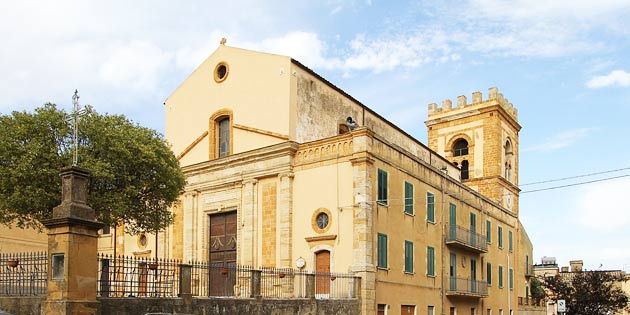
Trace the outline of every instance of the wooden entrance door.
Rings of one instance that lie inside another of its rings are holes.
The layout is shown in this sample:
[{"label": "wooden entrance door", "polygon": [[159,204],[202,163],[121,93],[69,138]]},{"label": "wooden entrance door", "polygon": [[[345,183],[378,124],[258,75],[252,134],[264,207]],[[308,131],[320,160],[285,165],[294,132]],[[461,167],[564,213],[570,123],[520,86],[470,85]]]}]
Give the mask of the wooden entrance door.
[{"label": "wooden entrance door", "polygon": [[210,215],[210,234],[209,259],[210,263],[209,276],[209,289],[208,291],[210,296],[234,296],[234,286],[236,282],[236,259],[237,237],[237,216],[235,211],[224,213],[214,214]]},{"label": "wooden entrance door", "polygon": [[415,305],[401,305],[401,315],[415,315]]},{"label": "wooden entrance door", "polygon": [[315,264],[316,274],[316,296],[323,297],[327,297],[330,292],[330,280],[331,282],[330,273],[330,252],[325,250],[316,253],[316,260]]}]

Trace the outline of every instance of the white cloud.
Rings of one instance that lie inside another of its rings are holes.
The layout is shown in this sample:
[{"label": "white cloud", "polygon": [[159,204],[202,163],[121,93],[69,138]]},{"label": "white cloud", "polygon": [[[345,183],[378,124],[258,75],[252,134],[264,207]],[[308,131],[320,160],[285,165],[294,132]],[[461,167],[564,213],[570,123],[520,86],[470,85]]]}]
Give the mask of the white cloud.
[{"label": "white cloud", "polygon": [[527,148],[523,150],[524,152],[531,151],[551,151],[560,149],[571,146],[588,135],[588,134],[596,129],[592,128],[579,128],[577,129],[566,130],[556,134],[549,138],[544,142],[540,144]]},{"label": "white cloud", "polygon": [[595,88],[599,88],[618,85],[616,86],[626,87],[630,86],[630,72],[626,72],[622,70],[615,70],[606,75],[600,76],[596,76],[592,78],[586,83],[587,87],[594,89]]},{"label": "white cloud", "polygon": [[577,222],[583,226],[593,230],[604,231],[611,233],[619,229],[626,229],[630,224],[630,203],[627,202],[627,195],[630,190],[630,179],[625,178],[583,186],[577,195],[575,204],[576,208],[576,216]]},{"label": "white cloud", "polygon": [[127,43],[114,44],[105,55],[105,60],[99,69],[99,77],[105,83],[117,88],[131,89],[140,92],[154,91],[161,79],[166,67],[172,60],[172,54],[163,51],[153,43],[141,41],[135,41]]}]

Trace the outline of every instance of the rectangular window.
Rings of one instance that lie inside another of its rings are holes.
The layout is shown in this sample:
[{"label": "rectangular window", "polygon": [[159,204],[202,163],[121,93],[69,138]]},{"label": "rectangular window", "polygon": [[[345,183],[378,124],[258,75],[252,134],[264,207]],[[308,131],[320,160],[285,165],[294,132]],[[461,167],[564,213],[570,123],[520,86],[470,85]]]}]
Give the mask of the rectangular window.
[{"label": "rectangular window", "polygon": [[387,235],[379,233],[378,232],[377,247],[378,251],[377,266],[379,268],[388,268],[387,255],[387,244],[388,240]]},{"label": "rectangular window", "polygon": [[503,240],[502,236],[503,234],[503,230],[501,226],[499,226],[498,229],[498,246],[499,248],[503,248]]},{"label": "rectangular window", "polygon": [[513,270],[511,267],[509,270],[509,288],[512,289],[513,289]]},{"label": "rectangular window", "polygon": [[486,222],[486,240],[489,245],[491,242],[491,230],[492,232],[491,226],[491,222],[492,221],[488,220]]},{"label": "rectangular window", "polygon": [[434,312],[434,306],[428,306],[427,315],[435,315]]},{"label": "rectangular window", "polygon": [[413,186],[410,182],[405,182],[405,207],[404,211],[408,214],[413,215],[414,211],[413,208],[414,201],[413,194]]},{"label": "rectangular window", "polygon": [[503,268],[504,267],[500,266],[498,268],[498,284],[499,288],[502,288],[503,286]]},{"label": "rectangular window", "polygon": [[388,176],[387,172],[381,169],[378,169],[378,191],[377,202],[386,205],[388,204]]},{"label": "rectangular window", "polygon": [[486,315],[492,315],[492,310],[488,308],[487,311]]},{"label": "rectangular window", "polygon": [[218,122],[217,142],[218,146],[218,157],[222,157],[227,156],[230,152],[230,118],[224,118]]},{"label": "rectangular window", "polygon": [[401,314],[404,315],[415,315],[415,305],[401,305]]},{"label": "rectangular window", "polygon": [[104,226],[102,229],[102,233],[100,234],[105,235],[111,234],[111,230],[110,226]]},{"label": "rectangular window", "polygon": [[430,222],[434,223],[435,221],[435,205],[434,194],[429,192],[427,192],[427,221]]},{"label": "rectangular window", "polygon": [[385,315],[386,308],[386,304],[378,304],[377,309],[377,315]]},{"label": "rectangular window", "polygon": [[428,248],[427,246],[427,275],[431,276],[435,276],[435,250],[434,248],[429,246]]},{"label": "rectangular window", "polygon": [[403,270],[407,273],[413,273],[413,243],[410,241],[405,241],[405,270]]},{"label": "rectangular window", "polygon": [[487,268],[486,272],[487,274],[486,276],[487,284],[490,285],[492,284],[492,267],[491,263],[488,262],[487,264]]},{"label": "rectangular window", "polygon": [[512,252],[513,250],[513,235],[512,231],[508,231],[508,243],[509,251]]}]

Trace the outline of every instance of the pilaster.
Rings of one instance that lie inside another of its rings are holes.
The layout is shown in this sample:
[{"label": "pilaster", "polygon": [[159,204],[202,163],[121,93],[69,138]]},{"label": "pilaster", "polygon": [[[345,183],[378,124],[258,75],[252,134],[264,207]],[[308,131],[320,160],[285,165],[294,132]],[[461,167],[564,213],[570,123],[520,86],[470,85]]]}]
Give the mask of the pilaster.
[{"label": "pilaster", "polygon": [[373,200],[375,200],[373,193],[373,186],[374,160],[368,156],[367,151],[350,160],[353,167],[353,193],[354,197],[353,220],[353,260],[352,271],[362,278],[361,292],[362,300],[362,314],[369,315],[374,314],[375,306],[375,267],[373,263],[374,245],[374,233],[373,229],[374,225]]},{"label": "pilaster", "polygon": [[196,231],[195,216],[197,204],[197,197],[198,193],[196,191],[192,191],[184,194],[184,210],[183,208],[184,225],[183,240],[184,254],[183,256],[185,261],[192,260],[196,260],[195,235]]},{"label": "pilaster", "polygon": [[279,267],[284,268],[288,268],[292,267],[292,221],[293,211],[292,207],[293,203],[292,195],[293,191],[293,182],[294,174],[290,172],[278,174],[279,180],[279,186],[277,207],[278,211],[278,228],[279,246],[278,250],[279,262]]},{"label": "pilaster", "polygon": [[255,252],[256,248],[255,239],[257,216],[256,206],[257,202],[256,198],[257,194],[257,185],[258,181],[254,179],[243,180],[242,187],[242,194],[241,221],[242,225],[241,230],[241,239],[239,246],[240,250],[238,254],[241,264],[251,266],[255,265]]}]

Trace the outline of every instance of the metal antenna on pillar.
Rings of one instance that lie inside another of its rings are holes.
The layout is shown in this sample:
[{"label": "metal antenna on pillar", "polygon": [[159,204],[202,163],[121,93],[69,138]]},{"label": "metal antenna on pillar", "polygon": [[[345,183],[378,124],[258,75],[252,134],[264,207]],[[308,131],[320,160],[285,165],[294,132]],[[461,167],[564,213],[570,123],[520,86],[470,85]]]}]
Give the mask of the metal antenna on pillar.
[{"label": "metal antenna on pillar", "polygon": [[78,138],[78,127],[80,119],[85,113],[85,109],[81,109],[79,102],[80,97],[76,88],[74,94],[72,97],[73,109],[67,120],[70,124],[73,130],[73,159],[72,166],[77,166],[78,160],[78,145],[79,147]]}]

